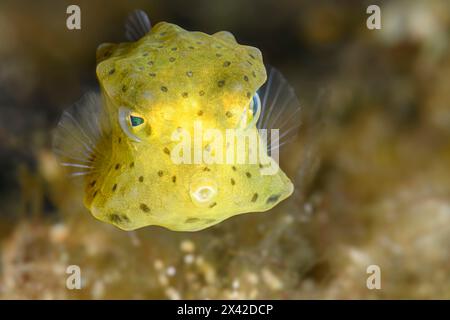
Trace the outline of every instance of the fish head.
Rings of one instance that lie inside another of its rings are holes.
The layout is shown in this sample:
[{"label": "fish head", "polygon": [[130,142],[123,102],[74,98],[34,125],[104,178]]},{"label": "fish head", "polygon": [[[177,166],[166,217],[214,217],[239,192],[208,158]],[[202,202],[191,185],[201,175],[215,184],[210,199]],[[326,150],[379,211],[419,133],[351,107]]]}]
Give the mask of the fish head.
[{"label": "fish head", "polygon": [[[100,181],[87,194],[86,203],[96,217],[126,230],[130,230],[149,225],[159,225],[173,230],[196,231],[218,223],[229,217],[242,213],[266,211],[290,195],[293,190],[292,184],[273,159],[267,156],[265,141],[256,128],[258,95],[257,90],[266,81],[266,72],[260,51],[255,48],[238,44],[231,33],[222,31],[212,35],[199,32],[189,32],[173,24],[159,23],[145,36],[134,43],[101,45],[97,52],[97,71],[111,128],[111,155],[103,167]],[[252,162],[249,158],[256,153],[260,154]],[[275,168],[271,173],[264,172],[268,167]],[[238,140],[243,137],[244,145],[239,145]],[[235,155],[227,158],[232,149]]]}]

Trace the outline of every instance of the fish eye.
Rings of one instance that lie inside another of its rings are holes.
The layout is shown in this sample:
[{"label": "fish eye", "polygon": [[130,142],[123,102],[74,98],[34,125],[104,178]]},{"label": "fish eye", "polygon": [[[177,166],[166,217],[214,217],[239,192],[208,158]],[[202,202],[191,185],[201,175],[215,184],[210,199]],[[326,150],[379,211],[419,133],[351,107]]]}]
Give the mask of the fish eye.
[{"label": "fish eye", "polygon": [[124,133],[132,140],[136,142],[141,142],[141,140],[136,134],[141,128],[145,122],[144,118],[132,113],[132,111],[125,107],[120,107],[119,110],[118,118],[120,126]]},{"label": "fish eye", "polygon": [[138,116],[136,116],[130,115],[130,121],[132,126],[135,127],[142,125],[144,123],[144,119]]},{"label": "fish eye", "polygon": [[252,101],[250,103],[251,109],[253,113],[253,117],[257,119],[259,118],[259,116],[261,109],[261,102],[258,93],[254,93],[256,94],[252,97]]},{"label": "fish eye", "polygon": [[258,120],[261,112],[261,102],[258,93],[255,93],[252,98],[248,106],[248,107],[245,108],[240,120],[239,127],[239,128],[244,129],[250,128],[254,126]]}]

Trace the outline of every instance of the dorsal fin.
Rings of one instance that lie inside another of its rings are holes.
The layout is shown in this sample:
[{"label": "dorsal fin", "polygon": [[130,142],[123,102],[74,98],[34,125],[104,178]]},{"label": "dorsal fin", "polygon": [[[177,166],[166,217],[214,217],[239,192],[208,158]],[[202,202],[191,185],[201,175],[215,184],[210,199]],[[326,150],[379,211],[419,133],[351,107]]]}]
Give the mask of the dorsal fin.
[{"label": "dorsal fin", "polygon": [[151,24],[149,19],[147,15],[144,11],[140,10],[136,10],[131,13],[128,16],[125,23],[125,33],[127,40],[132,41],[136,41],[143,37],[149,32],[151,28]]},{"label": "dorsal fin", "polygon": [[102,109],[101,98],[99,93],[87,92],[79,101],[63,112],[63,113],[53,136],[53,150],[58,155],[61,165],[68,168],[71,176],[81,176],[90,174],[95,172],[102,160],[108,157],[107,152],[108,148],[104,148],[103,144],[110,139],[110,127],[109,122]]},{"label": "dorsal fin", "polygon": [[301,124],[301,111],[300,104],[292,87],[278,70],[271,66],[267,66],[267,81],[258,91],[261,103],[261,113],[257,123],[257,129],[279,129],[279,139],[273,144],[268,146],[268,151],[272,151],[276,148],[278,148],[287,143],[294,140],[298,133],[298,130]]}]

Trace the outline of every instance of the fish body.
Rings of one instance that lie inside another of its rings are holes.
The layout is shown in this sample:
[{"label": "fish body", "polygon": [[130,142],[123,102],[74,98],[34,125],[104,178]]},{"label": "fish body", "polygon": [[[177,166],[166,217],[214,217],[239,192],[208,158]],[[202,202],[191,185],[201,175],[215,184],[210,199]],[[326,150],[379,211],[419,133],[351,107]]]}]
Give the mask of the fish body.
[{"label": "fish body", "polygon": [[[265,82],[267,75],[260,51],[253,47],[238,44],[231,33],[223,31],[210,35],[200,32],[189,32],[174,24],[160,22],[136,41],[117,44],[103,44],[98,48],[96,73],[100,84],[101,96],[91,95],[63,114],[55,136],[56,148],[64,163],[84,178],[84,204],[97,219],[110,223],[124,230],[131,230],[150,225],[157,225],[178,231],[197,231],[216,224],[232,216],[249,212],[260,212],[268,210],[292,194],[293,186],[288,177],[277,167],[276,173],[267,175],[261,173],[262,163],[260,158],[256,163],[240,163],[235,159],[226,163],[175,163],[172,156],[181,135],[195,136],[196,127],[200,124],[203,130],[213,129],[215,133],[225,136],[227,129],[243,128],[249,130],[257,130],[257,115],[251,107],[258,90]],[[206,138],[206,141],[194,142],[187,147],[193,159],[194,147],[200,147],[203,153],[225,153],[234,146],[225,143],[214,144]],[[252,147],[247,145],[244,149],[245,157],[249,157]],[[258,143],[265,144],[257,134]]]}]

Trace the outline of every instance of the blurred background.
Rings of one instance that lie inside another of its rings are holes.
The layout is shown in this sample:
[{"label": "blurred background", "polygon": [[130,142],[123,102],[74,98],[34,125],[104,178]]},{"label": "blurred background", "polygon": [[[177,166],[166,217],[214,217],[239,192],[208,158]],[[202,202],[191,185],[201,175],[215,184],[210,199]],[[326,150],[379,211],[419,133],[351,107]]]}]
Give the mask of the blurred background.
[{"label": "blurred background", "polygon": [[[106,299],[176,299],[180,298],[325,299],[450,298],[450,2],[445,0],[337,1],[268,0],[250,1],[229,0],[113,1],[0,1],[0,299]],[[186,29],[212,33],[222,30],[232,31],[239,42],[261,48],[265,61],[281,70],[295,88],[303,108],[303,123],[298,140],[281,154],[281,165],[297,186],[294,195],[269,212],[236,216],[202,232],[178,233],[154,226],[129,233],[95,220],[83,206],[80,189],[64,176],[51,150],[51,134],[63,110],[95,86],[95,50],[100,43],[125,41],[123,22],[129,12],[138,8],[147,10],[153,23],[164,21],[175,23]],[[81,8],[82,30],[69,31],[66,27],[66,7],[77,3]],[[81,266],[82,290],[66,290],[66,268],[70,265]],[[382,30],[368,30],[366,8],[373,3],[381,7]],[[366,268],[373,263],[381,268],[381,290],[368,290]]]}]

